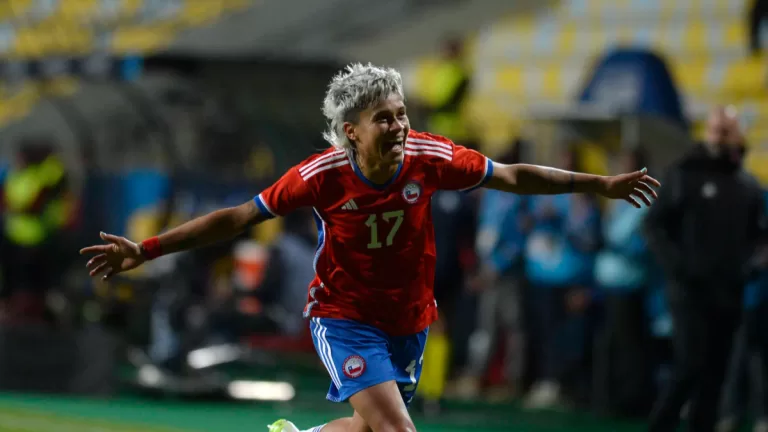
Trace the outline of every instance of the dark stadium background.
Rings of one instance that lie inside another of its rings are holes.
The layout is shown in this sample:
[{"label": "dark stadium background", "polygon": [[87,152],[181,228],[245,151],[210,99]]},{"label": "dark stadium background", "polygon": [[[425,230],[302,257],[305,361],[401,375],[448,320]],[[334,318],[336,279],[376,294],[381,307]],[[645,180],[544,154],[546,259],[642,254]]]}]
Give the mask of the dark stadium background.
[{"label": "dark stadium background", "polygon": [[[450,0],[369,2],[364,0],[0,0],[0,177],[3,228],[0,243],[0,287],[0,431],[232,431],[261,430],[278,418],[288,418],[304,429],[350,413],[347,408],[323,400],[329,381],[304,331],[286,330],[303,305],[264,292],[287,284],[286,269],[265,258],[286,232],[306,234],[306,215],[261,226],[230,243],[161,260],[107,284],[89,280],[76,250],[97,241],[101,230],[140,240],[207,211],[247,201],[302,158],[324,148],[321,103],[328,80],[349,61],[382,63],[402,70],[413,128],[442,134],[501,159],[519,142],[523,161],[557,165],[564,146],[574,150],[580,168],[601,174],[615,171],[622,153],[640,148],[647,156],[650,173],[658,177],[701,136],[706,113],[718,103],[737,107],[748,144],[747,170],[768,182],[768,62],[751,41],[752,0],[693,0],[689,1],[605,0]],[[459,365],[467,365],[469,336],[482,314],[472,283],[479,268],[472,221],[461,220],[460,250],[461,280],[437,296],[456,306],[443,312],[449,337],[435,336],[434,364],[427,362],[421,395],[413,410],[419,431],[642,431],[644,413],[616,414],[610,406],[616,386],[601,372],[613,366],[600,352],[604,306],[598,289],[583,322],[588,330],[567,396],[547,408],[533,409],[524,401],[538,364],[527,358],[522,379],[514,386],[505,384],[502,338],[494,338],[491,364],[480,372],[481,389],[469,395]],[[62,166],[62,182],[20,194],[22,202],[56,204],[56,221],[41,239],[20,246],[8,220],[12,217],[9,178],[49,157]],[[646,346],[653,369],[652,398],[663,384],[671,362],[668,341],[671,330],[660,287],[644,292],[642,326],[650,335]],[[474,213],[481,195],[467,198]],[[163,349],[175,353],[157,362]]]}]

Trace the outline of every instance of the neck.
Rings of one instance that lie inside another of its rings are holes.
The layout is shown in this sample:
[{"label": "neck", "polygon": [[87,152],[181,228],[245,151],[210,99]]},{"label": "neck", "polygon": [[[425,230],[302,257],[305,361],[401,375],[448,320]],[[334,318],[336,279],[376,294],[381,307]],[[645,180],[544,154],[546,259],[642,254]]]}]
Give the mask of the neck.
[{"label": "neck", "polygon": [[397,171],[398,164],[388,164],[383,162],[378,158],[367,156],[355,151],[356,161],[360,170],[365,177],[372,182],[378,184],[384,184],[388,182]]}]

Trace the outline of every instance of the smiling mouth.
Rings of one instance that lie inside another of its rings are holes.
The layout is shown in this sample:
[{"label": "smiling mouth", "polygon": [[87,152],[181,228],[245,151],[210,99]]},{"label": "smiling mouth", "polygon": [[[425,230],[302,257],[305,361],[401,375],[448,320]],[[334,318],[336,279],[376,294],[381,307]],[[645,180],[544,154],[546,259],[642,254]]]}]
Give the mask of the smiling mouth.
[{"label": "smiling mouth", "polygon": [[384,144],[382,149],[384,154],[391,152],[398,154],[403,153],[404,149],[404,139],[398,139],[400,140],[391,141]]}]

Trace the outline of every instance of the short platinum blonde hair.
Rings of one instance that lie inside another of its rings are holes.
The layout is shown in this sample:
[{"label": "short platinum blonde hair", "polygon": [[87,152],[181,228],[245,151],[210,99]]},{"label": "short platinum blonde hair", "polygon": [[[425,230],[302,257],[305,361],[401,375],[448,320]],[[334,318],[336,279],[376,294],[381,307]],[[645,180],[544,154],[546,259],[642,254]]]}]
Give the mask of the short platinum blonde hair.
[{"label": "short platinum blonde hair", "polygon": [[343,126],[346,121],[356,121],[355,117],[362,111],[373,106],[392,95],[397,95],[404,99],[402,80],[400,73],[396,69],[375,66],[371,64],[364,65],[359,63],[354,63],[349,65],[331,80],[324,101],[322,110],[328,122],[328,128],[322,135],[330,144],[339,149],[350,151],[354,149],[353,143],[346,136]]}]

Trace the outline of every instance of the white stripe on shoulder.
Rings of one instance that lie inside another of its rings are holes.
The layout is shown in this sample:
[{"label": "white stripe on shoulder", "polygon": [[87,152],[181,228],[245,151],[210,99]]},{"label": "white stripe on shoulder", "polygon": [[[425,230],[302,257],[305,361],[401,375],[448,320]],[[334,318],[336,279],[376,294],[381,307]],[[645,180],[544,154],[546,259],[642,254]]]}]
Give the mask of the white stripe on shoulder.
[{"label": "white stripe on shoulder", "polygon": [[306,181],[317,174],[321,172],[340,167],[345,165],[349,165],[351,163],[347,160],[344,160],[330,164],[322,165],[311,171],[306,173],[307,174],[302,174],[302,178]]},{"label": "white stripe on shoulder", "polygon": [[406,141],[418,144],[423,144],[432,146],[444,149],[452,152],[452,146],[448,144],[433,140],[422,139],[418,138],[413,138],[409,137]]},{"label": "white stripe on shoulder", "polygon": [[300,174],[304,174],[312,170],[318,166],[327,163],[345,158],[346,152],[342,150],[339,150],[334,152],[324,155],[318,158],[307,165],[299,169]]},{"label": "white stripe on shoulder", "polygon": [[408,143],[406,143],[406,149],[418,151],[432,151],[445,154],[445,155],[452,158],[452,152],[450,151],[435,147],[428,146],[424,145],[419,145]]},{"label": "white stripe on shoulder", "polygon": [[435,151],[424,151],[408,150],[408,146],[404,152],[406,155],[413,156],[427,155],[439,157],[446,160],[451,161],[452,161],[452,157]]}]

